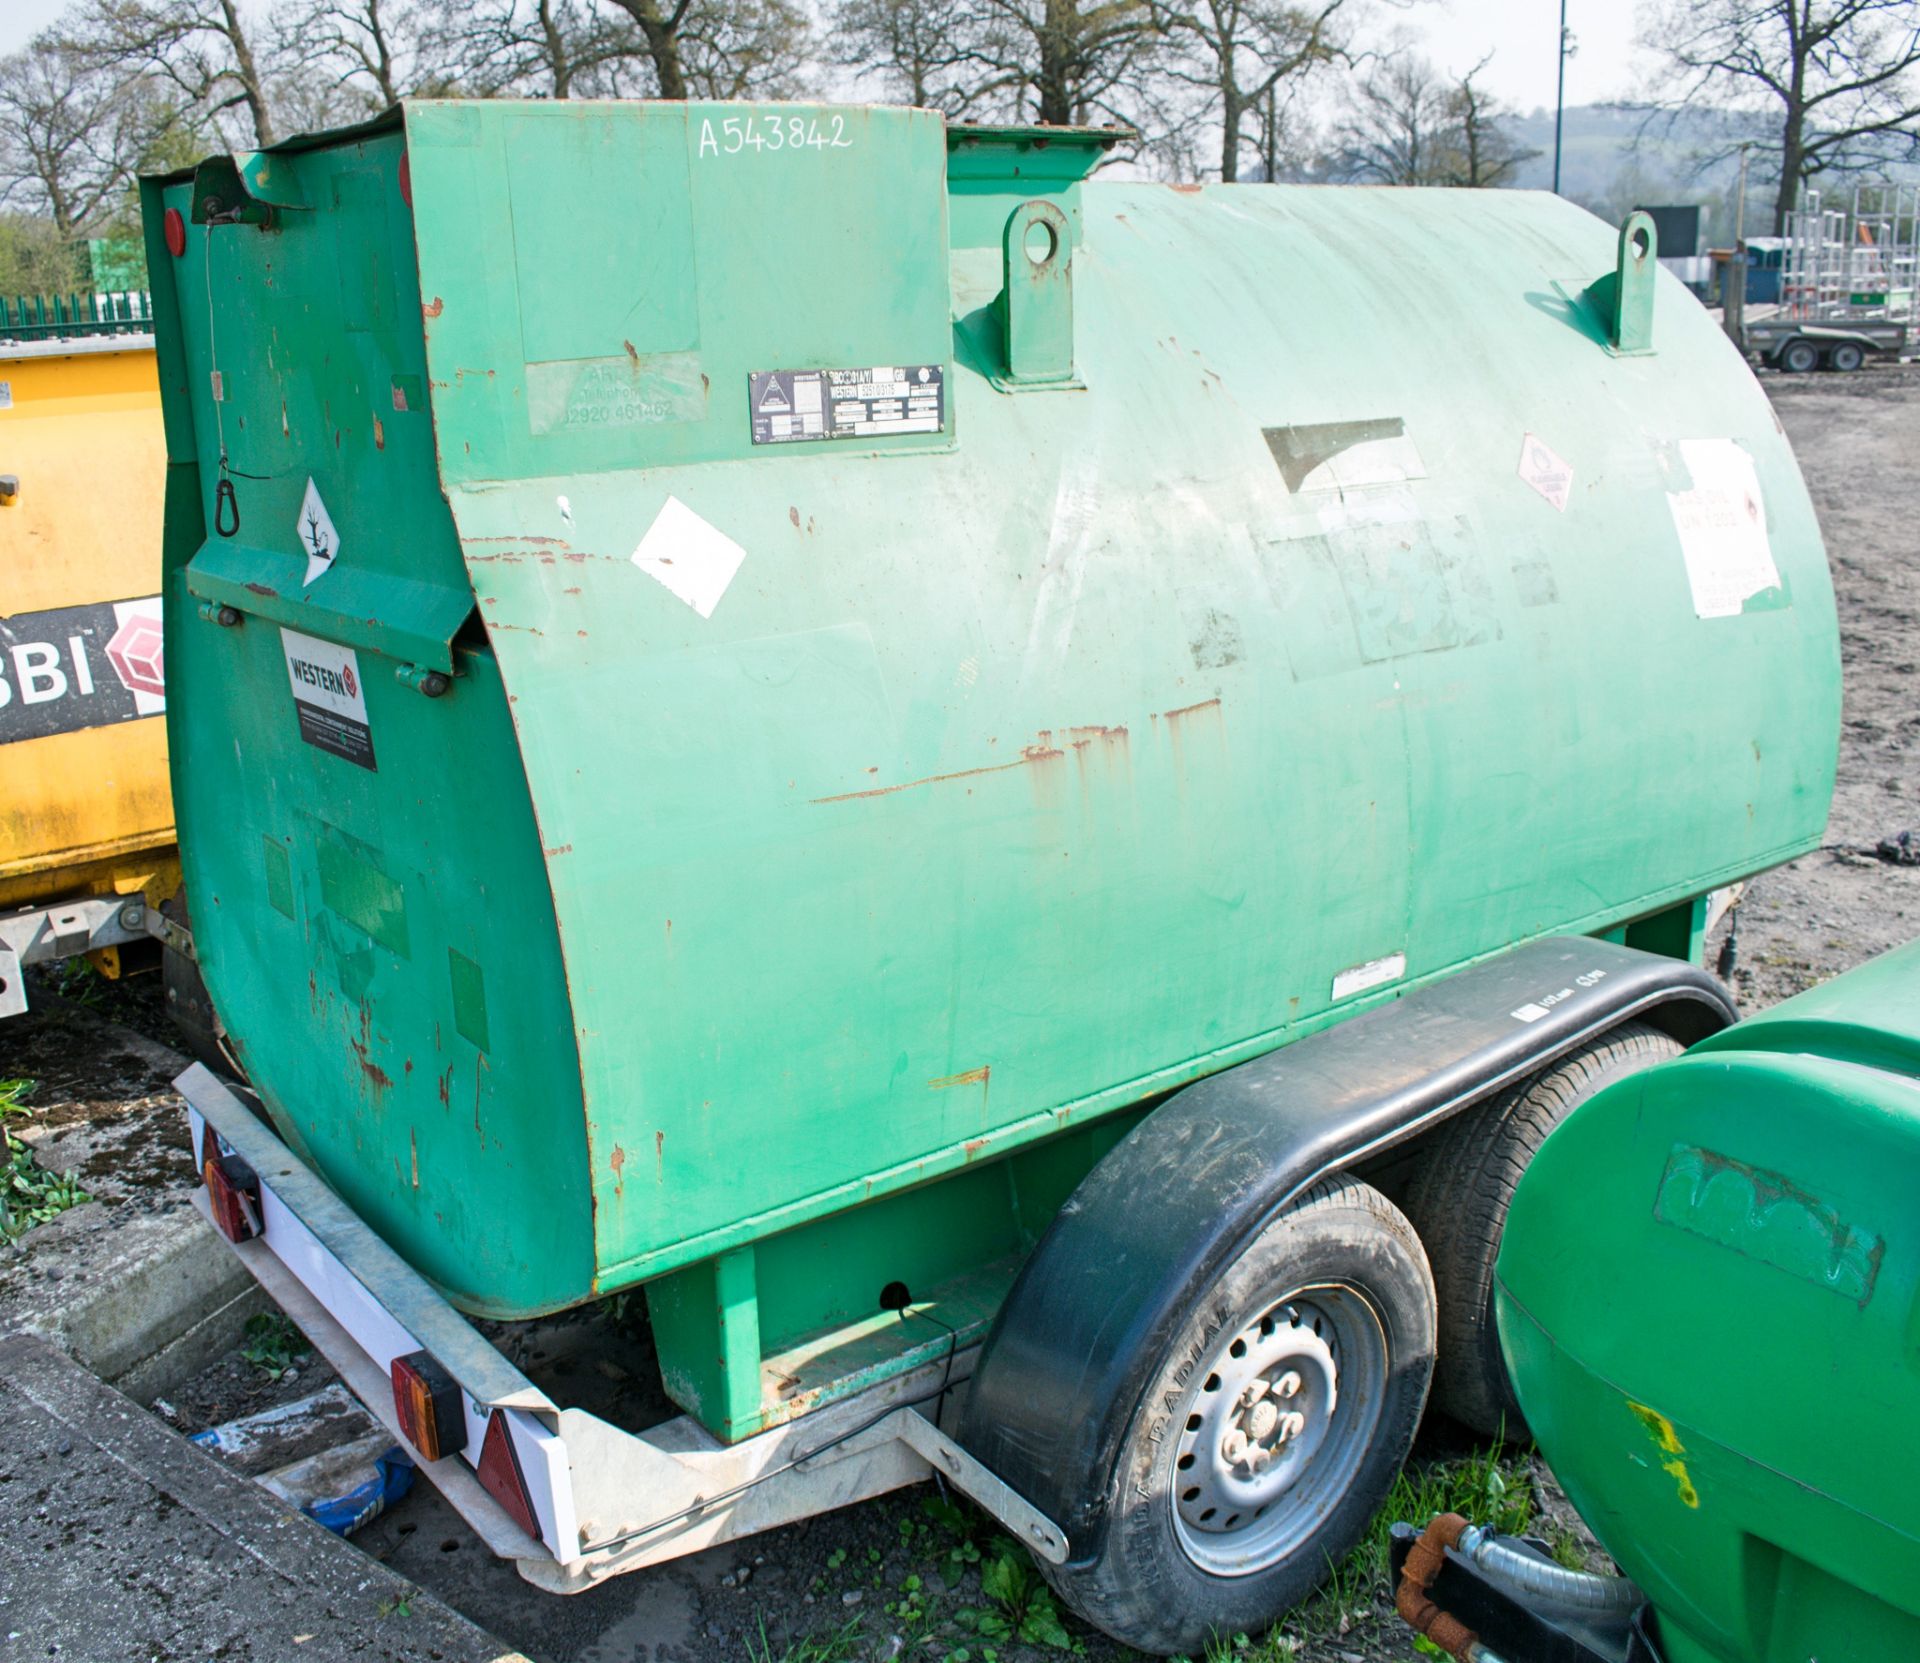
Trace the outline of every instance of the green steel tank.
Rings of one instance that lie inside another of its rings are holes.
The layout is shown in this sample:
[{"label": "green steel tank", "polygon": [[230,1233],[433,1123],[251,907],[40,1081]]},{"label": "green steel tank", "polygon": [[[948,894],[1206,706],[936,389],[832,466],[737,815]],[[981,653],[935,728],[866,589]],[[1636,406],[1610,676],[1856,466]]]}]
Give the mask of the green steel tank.
[{"label": "green steel tank", "polygon": [[1526,1418],[1568,1496],[1653,1607],[1652,1637],[1666,1663],[1904,1663],[1920,1653],[1920,1445],[1912,1431],[1920,1405],[1915,1349],[1920,1313],[1920,942],[1793,998],[1582,1104],[1546,1140],[1513,1199],[1496,1279],[1499,1330]]},{"label": "green steel tank", "polygon": [[[668,1392],[700,1426],[631,1470],[788,1473],[760,1441],[930,1368],[942,1402],[978,1346],[976,1468],[942,1445],[942,1462],[1064,1568],[1096,1564],[1129,1426],[1213,1276],[1265,1230],[1264,1269],[1236,1295],[1278,1307],[1302,1246],[1389,1240],[1393,1287],[1341,1298],[1353,1345],[1295,1339],[1324,1394],[1248,1425],[1340,1454],[1297,1532],[1191,1500],[1183,1586],[1129,1615],[1085,1584],[1068,1596],[1134,1642],[1170,1650],[1272,1619],[1358,1531],[1413,1435],[1440,1332],[1481,1333],[1496,1206],[1467,1262],[1397,1210],[1427,1127],[1634,1016],[1623,1068],[1725,1021],[1724,994],[1693,968],[1712,891],[1818,845],[1834,776],[1839,697],[1834,600],[1813,512],[1783,435],[1741,357],[1657,261],[1650,221],[1613,228],[1543,193],[1172,187],[1088,180],[1115,133],[951,126],[929,111],[816,105],[417,102],[363,127],[206,162],[143,186],[169,456],[165,550],[170,749],[195,945],[216,1010],[275,1131],[201,1076],[186,1095],[212,1131],[208,1200],[280,1297],[273,1257],[340,1326],[334,1361],[377,1397],[390,1360],[419,1411],[443,1373],[523,1432],[545,1570],[564,1586],[715,1537],[668,1481],[615,1487],[606,1426],[588,1443],[456,1314],[525,1319],[642,1284]],[[1122,1283],[1108,1273],[1058,1321],[1033,1304],[1074,1263],[1116,1263],[1083,1182],[1106,1171],[1107,1207],[1134,1195],[1127,1264],[1167,1273],[1043,1377],[1112,1383],[1096,1406],[1023,1374],[1021,1340],[1064,1334]],[[1226,1096],[1250,1154],[1219,1172],[1194,1253],[1116,1171],[1199,1172],[1151,1153],[1167,1127],[1213,1151]],[[853,1445],[836,1504],[927,1470]],[[1057,1411],[1064,1429],[1007,1430],[1019,1405]]]}]

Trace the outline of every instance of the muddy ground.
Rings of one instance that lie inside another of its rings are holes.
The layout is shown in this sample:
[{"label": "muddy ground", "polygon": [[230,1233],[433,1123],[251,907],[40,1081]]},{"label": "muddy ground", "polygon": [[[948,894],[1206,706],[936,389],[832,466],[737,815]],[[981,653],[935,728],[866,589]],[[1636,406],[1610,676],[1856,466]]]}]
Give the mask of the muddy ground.
[{"label": "muddy ground", "polygon": [[[541,1663],[810,1663],[903,1656],[955,1663],[1033,1663],[1067,1654],[1110,1661],[1132,1655],[1069,1618],[1056,1635],[1026,1601],[1028,1640],[996,1632],[1017,1612],[983,1592],[982,1573],[1002,1552],[995,1529],[976,1512],[945,1510],[929,1490],[912,1491],[623,1579],[567,1601],[537,1594],[495,1560],[425,1485],[354,1540]],[[1891,865],[1873,852],[1878,843],[1920,824],[1920,372],[1877,368],[1854,376],[1768,377],[1767,387],[1799,455],[1826,531],[1839,605],[1846,688],[1839,777],[1826,849],[1752,882],[1735,917],[1709,945],[1709,963],[1737,928],[1733,982],[1745,1010],[1757,1010],[1920,934],[1920,866]],[[33,1075],[50,1123],[126,1119],[167,1180],[183,1181],[185,1157],[160,1150],[165,1092],[151,1065],[113,1041],[114,1018],[152,1035],[166,1032],[155,987],[104,991],[81,980],[63,985],[69,1000],[0,1030],[0,1076]],[[1349,1565],[1335,1590],[1286,1624],[1281,1641],[1234,1651],[1252,1663],[1344,1663],[1412,1657],[1411,1643],[1387,1610],[1385,1584]],[[1413,1476],[1485,1511],[1519,1504],[1572,1558],[1590,1552],[1536,1460],[1509,1455],[1497,1462],[1437,1421],[1421,1436]],[[280,1380],[237,1351],[178,1393],[160,1412],[188,1432],[318,1388],[332,1373],[314,1357]],[[559,1368],[590,1393],[629,1390],[647,1371],[642,1339],[609,1356],[576,1355],[578,1335],[563,1324],[520,1339],[530,1363]]]}]

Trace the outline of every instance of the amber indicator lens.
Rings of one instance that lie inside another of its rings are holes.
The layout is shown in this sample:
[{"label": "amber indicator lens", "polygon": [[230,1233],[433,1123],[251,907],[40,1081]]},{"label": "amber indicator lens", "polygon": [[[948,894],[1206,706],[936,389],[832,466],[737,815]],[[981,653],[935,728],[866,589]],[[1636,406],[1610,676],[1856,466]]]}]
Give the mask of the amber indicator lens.
[{"label": "amber indicator lens", "polygon": [[390,1370],[397,1417],[404,1435],[425,1460],[433,1461],[459,1452],[466,1447],[467,1437],[460,1388],[451,1375],[424,1349],[395,1359]]},{"label": "amber indicator lens", "polygon": [[259,1182],[251,1167],[236,1154],[219,1154],[209,1135],[208,1153],[202,1171],[216,1225],[230,1241],[238,1243],[259,1236],[262,1228]]}]

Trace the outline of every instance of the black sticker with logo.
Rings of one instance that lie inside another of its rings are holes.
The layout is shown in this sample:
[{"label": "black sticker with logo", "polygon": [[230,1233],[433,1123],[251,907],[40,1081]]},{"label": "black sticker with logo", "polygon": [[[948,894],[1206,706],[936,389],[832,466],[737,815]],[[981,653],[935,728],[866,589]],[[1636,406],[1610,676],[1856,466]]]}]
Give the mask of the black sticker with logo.
[{"label": "black sticker with logo", "polygon": [[939,364],[811,370],[750,372],[749,399],[752,439],[754,445],[941,432],[944,425],[944,374]]},{"label": "black sticker with logo", "polygon": [[158,596],[0,616],[0,745],[131,720],[164,712],[164,652]]}]

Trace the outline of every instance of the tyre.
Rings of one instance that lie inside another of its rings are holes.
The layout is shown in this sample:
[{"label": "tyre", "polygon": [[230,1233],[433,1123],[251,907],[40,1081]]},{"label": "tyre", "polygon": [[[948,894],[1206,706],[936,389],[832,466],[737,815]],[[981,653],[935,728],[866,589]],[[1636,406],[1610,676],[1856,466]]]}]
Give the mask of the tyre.
[{"label": "tyre", "polygon": [[1789,342],[1779,353],[1777,361],[1781,369],[1789,373],[1800,374],[1808,373],[1816,369],[1819,363],[1819,351],[1811,342],[1799,338]]},{"label": "tyre", "polygon": [[[171,1019],[191,1055],[217,1073],[233,1079],[245,1079],[245,1074],[224,1043],[224,1031],[197,963],[169,946],[162,949],[163,987]],[[190,932],[192,926],[184,889],[162,905],[161,911],[174,923]]]},{"label": "tyre", "polygon": [[1112,1485],[1109,1525],[1092,1561],[1041,1568],[1068,1605],[1112,1636],[1144,1652],[1198,1654],[1212,1636],[1262,1632],[1312,1591],[1362,1535],[1406,1457],[1425,1404],[1436,1338],[1433,1282],[1418,1238],[1405,1217],[1380,1193],[1358,1180],[1338,1177],[1315,1184],[1268,1225],[1198,1298],[1140,1399],[1112,1474],[1089,1476]]},{"label": "tyre", "polygon": [[1834,372],[1851,373],[1859,370],[1865,362],[1865,352],[1858,344],[1851,342],[1842,342],[1833,346],[1826,355],[1826,367]]},{"label": "tyre", "polygon": [[1550,1131],[1580,1102],[1607,1085],[1680,1053],[1683,1047],[1668,1035],[1644,1023],[1625,1023],[1508,1090],[1465,1111],[1443,1126],[1423,1155],[1406,1207],[1429,1256],[1439,1301],[1439,1352],[1433,1394],[1436,1406],[1477,1433],[1525,1437],[1527,1430],[1501,1355],[1492,1309],[1493,1273],[1511,1198],[1531,1159]]}]

